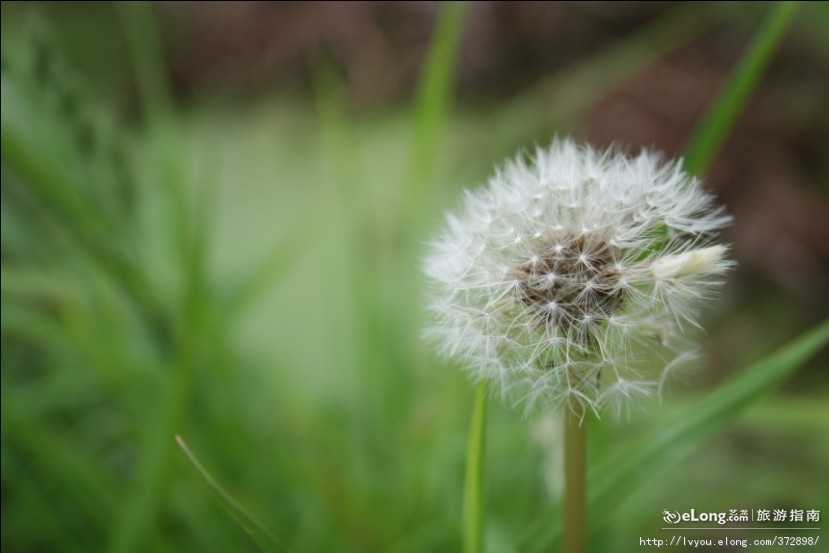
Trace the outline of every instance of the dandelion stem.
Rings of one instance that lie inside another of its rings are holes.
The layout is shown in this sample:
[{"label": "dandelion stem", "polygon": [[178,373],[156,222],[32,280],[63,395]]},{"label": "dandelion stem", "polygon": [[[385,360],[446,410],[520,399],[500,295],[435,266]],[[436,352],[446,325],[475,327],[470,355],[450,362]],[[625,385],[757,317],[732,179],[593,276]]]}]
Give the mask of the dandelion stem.
[{"label": "dandelion stem", "polygon": [[483,487],[485,455],[486,416],[487,412],[488,388],[486,381],[482,381],[477,387],[469,433],[464,500],[463,553],[482,553],[484,549],[484,491]]},{"label": "dandelion stem", "polygon": [[564,519],[564,553],[584,553],[586,548],[586,425],[583,415],[583,408],[579,405],[574,403],[565,408],[564,422],[565,448],[565,458],[564,462],[565,474]]}]

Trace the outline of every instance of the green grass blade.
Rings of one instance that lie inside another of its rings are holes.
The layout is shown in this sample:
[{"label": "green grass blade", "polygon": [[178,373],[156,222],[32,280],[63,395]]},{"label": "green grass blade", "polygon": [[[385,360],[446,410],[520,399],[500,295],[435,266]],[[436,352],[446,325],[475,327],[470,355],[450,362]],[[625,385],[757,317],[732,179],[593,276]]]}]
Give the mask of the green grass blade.
[{"label": "green grass blade", "polygon": [[[612,513],[620,503],[641,487],[644,480],[652,480],[658,472],[679,461],[690,453],[705,440],[721,430],[754,401],[778,386],[799,367],[815,355],[829,343],[829,320],[821,324],[773,354],[755,363],[726,385],[716,390],[702,403],[687,406],[663,425],[664,430],[644,440],[639,447],[627,449],[623,454],[607,461],[589,474],[590,489],[588,510],[593,513]],[[561,535],[561,526],[557,524],[550,527],[544,538],[537,541],[533,551],[546,551]],[[599,522],[594,517],[593,525]]]},{"label": "green grass blade", "polygon": [[135,81],[139,88],[146,117],[153,123],[162,120],[171,112],[172,105],[170,87],[166,77],[162,42],[151,2],[125,2],[116,4],[118,13],[121,19],[130,56],[135,74]]},{"label": "green grass blade", "polygon": [[263,551],[285,551],[285,549],[271,532],[218,483],[196,456],[184,440],[176,434],[175,440],[189,461],[211,489],[219,498],[235,520],[239,523],[242,528]]},{"label": "green grass blade", "polygon": [[591,496],[592,503],[609,511],[645,478],[652,479],[655,473],[670,463],[674,463],[688,454],[705,439],[719,432],[747,406],[778,386],[800,366],[820,351],[829,341],[829,319],[777,352],[755,363],[734,380],[714,391],[709,397],[699,404],[689,406],[664,425],[662,431],[647,440],[635,453],[625,452],[623,457],[612,459],[596,470],[592,480],[594,492]]},{"label": "green grass blade", "polygon": [[464,553],[484,553],[484,514],[485,510],[484,481],[487,407],[488,397],[488,387],[486,381],[478,384],[475,395],[474,405],[469,433],[464,494],[464,524],[463,535]]},{"label": "green grass blade", "polygon": [[685,167],[692,173],[700,174],[706,171],[725,141],[758,84],[791,23],[798,7],[798,2],[781,2],[774,7],[756,36],[752,45],[741,61],[735,72],[707,114],[698,125],[686,149]]},{"label": "green grass blade", "polygon": [[420,205],[431,197],[437,155],[441,146],[441,138],[449,116],[457,56],[466,6],[459,2],[450,2],[442,6],[436,30],[416,101],[415,116],[415,135],[413,149],[413,166],[411,172],[412,182],[409,187],[409,193],[418,195],[406,205]]}]

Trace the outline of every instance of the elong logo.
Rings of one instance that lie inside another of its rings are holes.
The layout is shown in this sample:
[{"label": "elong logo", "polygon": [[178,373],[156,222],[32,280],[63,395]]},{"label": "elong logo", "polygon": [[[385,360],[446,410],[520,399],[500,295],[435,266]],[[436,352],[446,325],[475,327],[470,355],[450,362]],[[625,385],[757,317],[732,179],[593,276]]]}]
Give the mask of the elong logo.
[{"label": "elong logo", "polygon": [[663,510],[663,519],[666,523],[673,524],[678,524],[680,521],[680,516],[679,512],[675,511]]},{"label": "elong logo", "polygon": [[666,523],[675,525],[681,522],[692,522],[715,523],[719,525],[725,525],[728,520],[728,514],[725,512],[698,512],[693,508],[688,511],[681,513],[677,511],[663,510],[663,519]]}]

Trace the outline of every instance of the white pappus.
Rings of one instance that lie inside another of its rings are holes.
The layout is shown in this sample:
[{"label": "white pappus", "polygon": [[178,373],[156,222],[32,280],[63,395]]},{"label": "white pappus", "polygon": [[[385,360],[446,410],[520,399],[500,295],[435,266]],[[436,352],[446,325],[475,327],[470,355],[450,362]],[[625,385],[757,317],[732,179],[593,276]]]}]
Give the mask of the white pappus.
[{"label": "white pappus", "polygon": [[475,380],[488,379],[496,382],[501,392],[528,403],[560,404],[569,399],[596,410],[606,406],[618,411],[632,398],[661,390],[663,379],[647,372],[657,352],[663,360],[663,371],[690,355],[679,339],[686,324],[695,324],[695,304],[707,297],[733,263],[726,258],[727,247],[713,243],[716,235],[731,219],[701,187],[698,180],[683,171],[680,161],[666,162],[656,153],[645,150],[631,158],[613,148],[601,151],[559,138],[547,148],[538,148],[533,156],[520,156],[501,167],[482,189],[466,192],[462,208],[448,215],[445,230],[431,246],[424,266],[431,285],[429,306],[433,321],[427,333],[447,356],[461,362]]}]

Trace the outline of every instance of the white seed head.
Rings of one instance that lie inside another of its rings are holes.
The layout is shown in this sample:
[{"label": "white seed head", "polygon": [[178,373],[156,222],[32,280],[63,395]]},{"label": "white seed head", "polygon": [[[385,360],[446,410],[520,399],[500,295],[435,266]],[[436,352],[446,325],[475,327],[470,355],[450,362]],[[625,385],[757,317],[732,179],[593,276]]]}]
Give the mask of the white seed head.
[{"label": "white seed head", "polygon": [[430,307],[434,321],[427,332],[446,355],[462,362],[473,378],[496,380],[502,392],[534,404],[539,400],[555,404],[571,399],[595,409],[609,404],[617,411],[620,403],[661,387],[659,375],[648,381],[644,376],[641,347],[648,345],[684,353],[674,345],[684,322],[694,323],[696,301],[706,297],[732,263],[726,257],[727,247],[713,244],[714,235],[731,220],[702,189],[698,180],[683,171],[680,162],[663,162],[659,155],[646,150],[631,159],[615,150],[600,151],[565,140],[557,140],[549,147],[509,161],[479,190],[466,193],[462,208],[448,215],[445,230],[433,244],[424,266],[432,285]]}]

